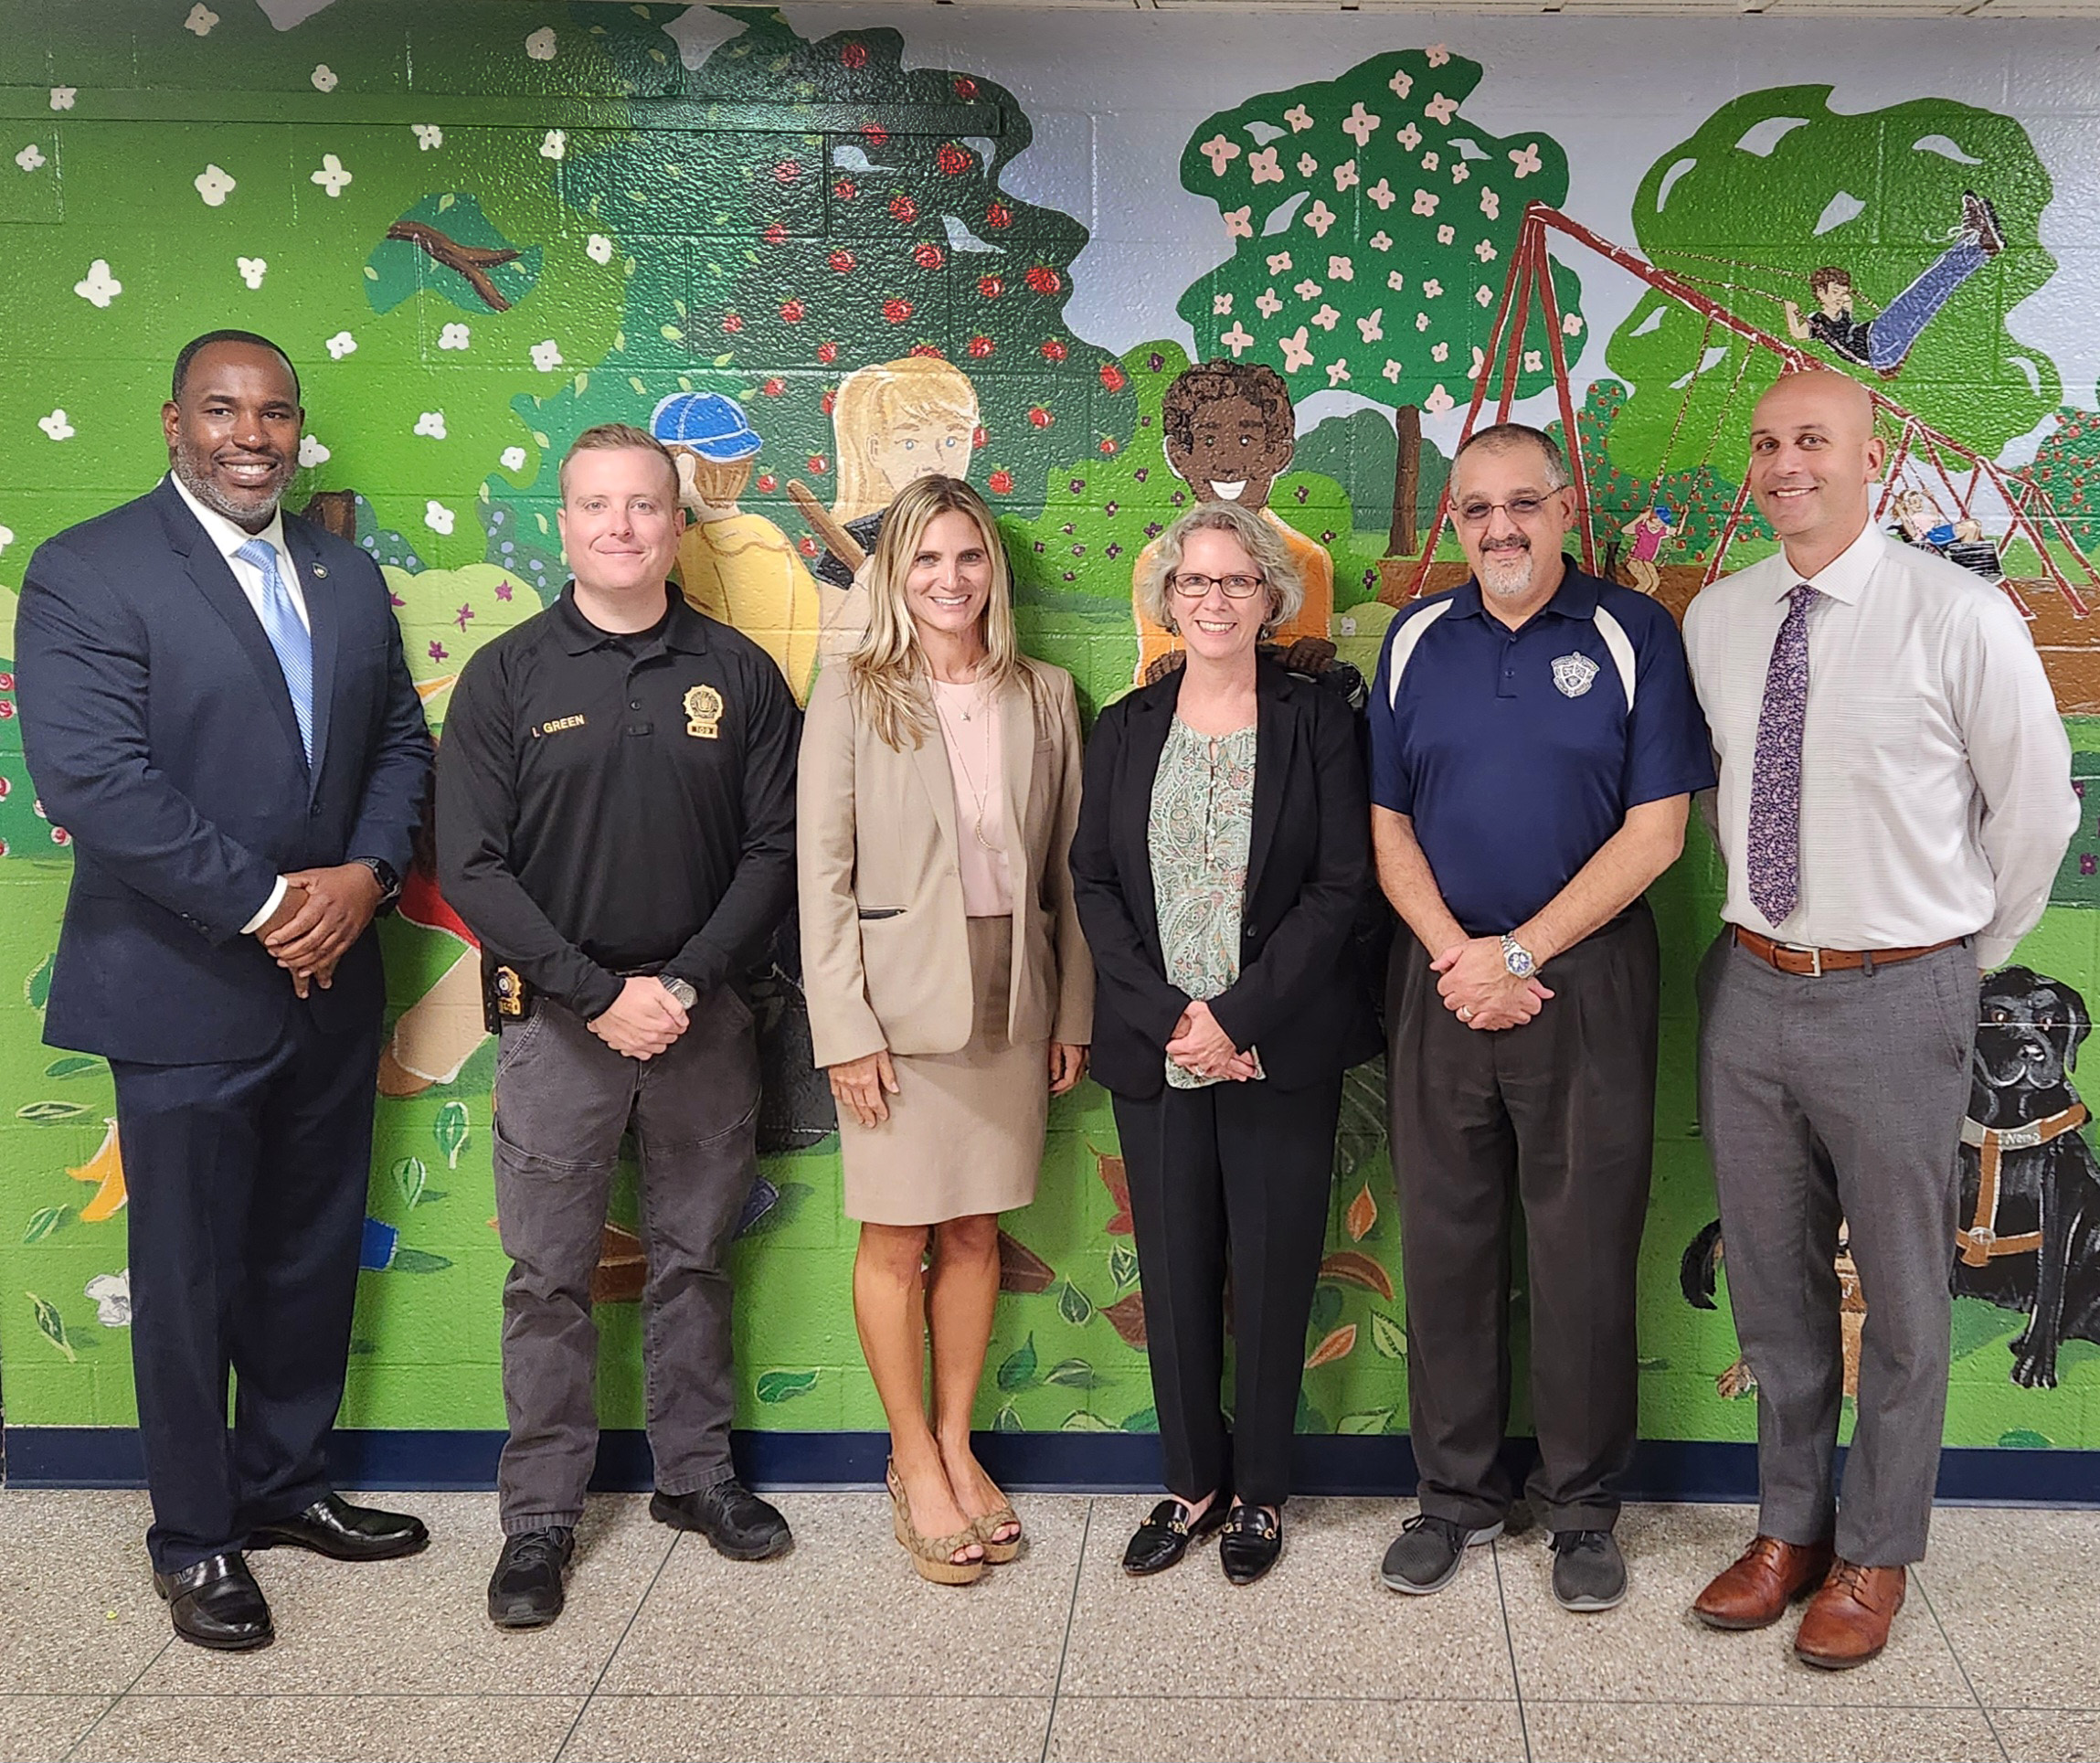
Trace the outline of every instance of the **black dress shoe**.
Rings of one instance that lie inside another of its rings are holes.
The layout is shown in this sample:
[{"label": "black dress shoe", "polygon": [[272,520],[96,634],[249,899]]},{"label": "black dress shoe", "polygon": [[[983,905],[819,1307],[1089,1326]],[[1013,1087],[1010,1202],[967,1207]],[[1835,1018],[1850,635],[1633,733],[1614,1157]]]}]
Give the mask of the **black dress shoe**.
[{"label": "black dress shoe", "polygon": [[400,1557],[419,1553],[429,1545],[429,1533],[421,1521],[412,1516],[353,1505],[331,1492],[299,1513],[252,1527],[247,1546],[254,1550],[281,1545],[296,1545],[341,1561],[370,1561]]},{"label": "black dress shoe", "polygon": [[506,1535],[488,1588],[487,1602],[490,1618],[498,1626],[512,1629],[535,1629],[551,1624],[560,1614],[565,1603],[564,1572],[574,1552],[573,1531],[567,1527],[553,1527]]},{"label": "black dress shoe", "polygon": [[1190,1522],[1187,1504],[1171,1497],[1159,1503],[1133,1535],[1124,1553],[1122,1565],[1127,1575],[1143,1577],[1161,1572],[1179,1563],[1191,1545],[1216,1531],[1225,1521],[1228,1503],[1214,1497],[1201,1516]]},{"label": "black dress shoe", "polygon": [[155,1591],[168,1603],[175,1634],[186,1641],[208,1649],[231,1651],[253,1650],[270,1644],[275,1634],[267,1602],[239,1552],[225,1552],[170,1574],[154,1574]]},{"label": "black dress shoe", "polygon": [[1220,1534],[1220,1561],[1228,1580],[1235,1585],[1248,1585],[1263,1577],[1274,1565],[1282,1551],[1283,1536],[1280,1520],[1260,1506],[1235,1503]]},{"label": "black dress shoe", "polygon": [[792,1536],[784,1516],[774,1507],[732,1478],[699,1491],[677,1495],[654,1492],[650,1508],[652,1517],[672,1527],[700,1532],[718,1553],[737,1561],[758,1561],[782,1555],[791,1547]]}]

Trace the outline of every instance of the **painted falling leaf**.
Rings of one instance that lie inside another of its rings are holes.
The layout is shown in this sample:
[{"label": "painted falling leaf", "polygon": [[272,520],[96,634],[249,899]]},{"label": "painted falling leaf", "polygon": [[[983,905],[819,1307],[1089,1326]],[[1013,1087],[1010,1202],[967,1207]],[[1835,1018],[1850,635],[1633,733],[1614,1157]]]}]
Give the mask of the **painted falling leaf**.
[{"label": "painted falling leaf", "polygon": [[773,1370],[761,1374],[756,1383],[756,1396],[760,1402],[770,1404],[784,1402],[804,1394],[817,1383],[820,1374],[815,1370]]},{"label": "painted falling leaf", "polygon": [[1331,1332],[1313,1350],[1305,1362],[1305,1369],[1309,1370],[1342,1359],[1352,1353],[1356,1343],[1358,1329],[1355,1323],[1345,1323]]},{"label": "painted falling leaf", "polygon": [[1114,1205],[1114,1211],[1105,1228],[1109,1235],[1133,1235],[1134,1229],[1127,1176],[1124,1161],[1120,1156],[1097,1152],[1098,1168],[1100,1179],[1108,1189]]},{"label": "painted falling leaf", "polygon": [[42,1208],[32,1215],[23,1238],[24,1246],[32,1245],[50,1236],[63,1227],[71,1215],[71,1207],[63,1205],[54,1205]]},{"label": "painted falling leaf", "polygon": [[54,1303],[32,1291],[26,1291],[25,1296],[30,1301],[38,1329],[64,1356],[69,1363],[77,1363],[77,1352],[69,1338],[63,1319]]},{"label": "painted falling leaf", "polygon": [[1395,1293],[1390,1276],[1380,1263],[1369,1255],[1355,1250],[1343,1250],[1328,1255],[1320,1264],[1320,1277],[1352,1283],[1377,1293],[1389,1303],[1395,1300]]},{"label": "painted falling leaf", "polygon": [[106,1119],[105,1136],[96,1153],[83,1165],[69,1168],[68,1174],[76,1181],[97,1184],[97,1193],[80,1208],[80,1221],[90,1224],[105,1221],[127,1205],[128,1195],[116,1120]]},{"label": "painted falling leaf", "polygon": [[1367,1181],[1347,1208],[1344,1223],[1352,1240],[1360,1242],[1376,1224],[1378,1209]]},{"label": "painted falling leaf", "polygon": [[1111,1324],[1119,1337],[1130,1346],[1141,1349],[1148,1345],[1141,1291],[1131,1291],[1110,1304],[1101,1308],[1100,1312]]},{"label": "painted falling leaf", "polygon": [[469,1115],[463,1103],[455,1099],[445,1103],[434,1123],[433,1133],[440,1149],[446,1154],[449,1167],[456,1169],[458,1157],[469,1136]]},{"label": "painted falling leaf", "polygon": [[1038,1255],[1002,1229],[997,1239],[1000,1265],[1000,1290],[1031,1295],[1047,1291],[1056,1281],[1055,1270]]},{"label": "painted falling leaf", "polygon": [[1370,1319],[1373,1345],[1382,1356],[1404,1362],[1407,1354],[1407,1336],[1402,1325],[1384,1313],[1373,1311]]}]

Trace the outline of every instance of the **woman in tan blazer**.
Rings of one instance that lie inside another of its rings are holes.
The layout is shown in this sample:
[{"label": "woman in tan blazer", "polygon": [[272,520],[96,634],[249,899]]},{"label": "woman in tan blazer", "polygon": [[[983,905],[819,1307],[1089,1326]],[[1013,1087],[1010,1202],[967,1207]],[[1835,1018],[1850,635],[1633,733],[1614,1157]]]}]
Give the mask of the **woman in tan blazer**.
[{"label": "woman in tan blazer", "polygon": [[[854,1282],[856,1324],[892,1433],[889,1479],[898,1539],[927,1578],[965,1584],[1019,1549],[1021,1523],[970,1450],[970,1419],[992,1328],[999,1280],[998,1215],[1033,1201],[1050,1095],[1069,1091],[1085,1071],[1094,980],[1073,900],[1066,857],[1077,817],[1081,767],[1077,706],[1069,674],[1018,653],[1005,563],[990,509],[965,483],[933,475],[909,484],[892,504],[868,568],[870,628],[854,655],[821,674],[807,711],[797,789],[802,962],[814,1050],[839,1105],[846,1215],[862,1224]],[[934,1344],[930,1420],[922,1373],[929,1333]]]}]

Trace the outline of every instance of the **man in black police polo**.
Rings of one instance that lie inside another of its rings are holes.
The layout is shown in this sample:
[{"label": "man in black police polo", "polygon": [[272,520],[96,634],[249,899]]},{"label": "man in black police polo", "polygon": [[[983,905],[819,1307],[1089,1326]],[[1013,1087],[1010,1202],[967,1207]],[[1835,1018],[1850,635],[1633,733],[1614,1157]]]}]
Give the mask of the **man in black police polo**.
[{"label": "man in black police polo", "polygon": [[1414,937],[1395,940],[1389,990],[1391,1127],[1407,1302],[1410,1418],[1421,1508],[1385,1555],[1383,1582],[1399,1592],[1434,1593],[1455,1577],[1467,1546],[1499,1535],[1515,1494],[1498,1461],[1509,1405],[1510,1194],[1521,1195],[1528,1228],[1533,1407],[1541,1460],[1527,1491],[1554,1543],[1554,1596],[1570,1610],[1607,1609],[1624,1598],[1627,1570],[1611,1532],[1637,1428],[1636,1259],[1649,1195],[1658,1033],[1659,943],[1643,891],[1680,854],[1691,793],[1713,783],[1711,755],[1676,627],[1656,600],[1585,574],[1561,554],[1575,501],[1563,454],[1545,433],[1505,423],[1473,435],[1454,459],[1450,499],[1472,578],[1454,591],[1413,602],[1392,621],[1372,699],[1373,831],[1382,885]]},{"label": "man in black police polo", "polygon": [[791,903],[797,711],[778,668],[751,640],[690,609],[667,580],[683,526],[675,467],[663,446],[641,429],[608,424],[581,434],[562,463],[559,526],[573,579],[557,603],[476,653],[455,688],[440,749],[437,844],[445,895],[481,940],[491,1014],[499,1029],[494,1160],[501,1239],[514,1264],[504,1288],[503,1352],[509,1436],[498,1475],[504,1546],[489,1588],[491,1620],[510,1628],[555,1620],[598,1441],[591,1281],[622,1133],[635,1133],[648,1276],[642,1298],[647,1430],[656,1469],[652,1513],[742,1561],[769,1557],[790,1546],[786,1521],[737,1482],[730,1455],[732,1339],[727,1249],[754,1179],[758,1070],[751,1014],[738,988]]}]

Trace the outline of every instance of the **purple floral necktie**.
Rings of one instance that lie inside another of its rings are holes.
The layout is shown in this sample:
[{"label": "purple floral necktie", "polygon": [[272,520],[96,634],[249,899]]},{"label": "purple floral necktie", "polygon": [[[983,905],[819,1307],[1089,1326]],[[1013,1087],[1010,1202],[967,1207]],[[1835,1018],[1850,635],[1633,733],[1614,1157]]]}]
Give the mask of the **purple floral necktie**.
[{"label": "purple floral necktie", "polygon": [[1798,903],[1802,745],[1809,674],[1807,621],[1809,609],[1821,596],[1805,582],[1789,590],[1789,610],[1775,640],[1767,672],[1755,749],[1746,850],[1747,886],[1751,900],[1776,929],[1793,910]]}]

